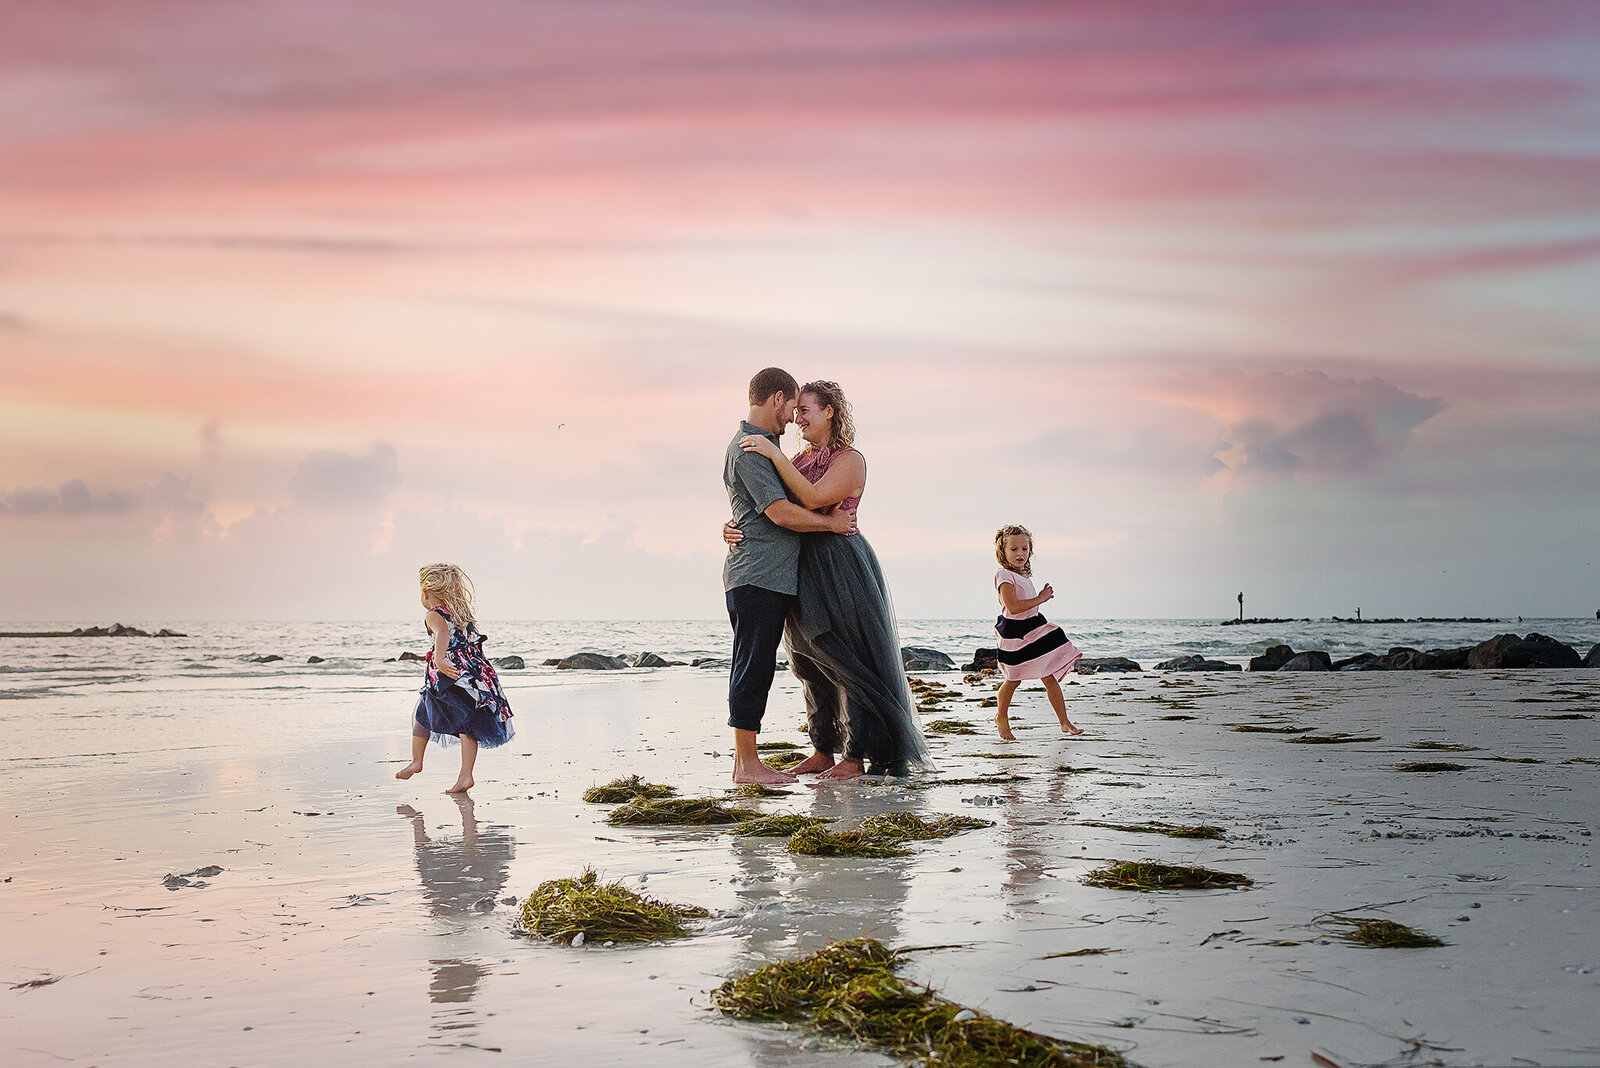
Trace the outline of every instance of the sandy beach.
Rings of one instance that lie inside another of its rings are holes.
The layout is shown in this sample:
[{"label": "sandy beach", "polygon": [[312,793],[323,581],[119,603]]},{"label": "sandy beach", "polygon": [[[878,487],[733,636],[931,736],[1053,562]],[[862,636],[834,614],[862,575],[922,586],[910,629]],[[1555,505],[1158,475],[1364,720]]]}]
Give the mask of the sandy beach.
[{"label": "sandy beach", "polygon": [[[721,675],[686,669],[507,677],[520,733],[508,747],[483,754],[470,803],[447,798],[456,754],[433,748],[425,772],[402,784],[409,692],[384,679],[266,672],[248,686],[192,678],[69,686],[6,703],[5,806],[0,824],[0,900],[4,905],[0,1051],[6,1064],[277,1064],[328,1054],[366,1064],[421,1059],[527,1063],[884,1064],[885,1058],[785,1029],[727,1021],[708,1006],[706,991],[757,964],[866,934],[915,952],[907,974],[959,1002],[1051,1036],[1108,1045],[1144,1066],[1268,1063],[1550,1065],[1599,1064],[1600,910],[1590,832],[1600,805],[1600,678],[1583,671],[1139,675],[1078,677],[1066,691],[1085,738],[1063,739],[1038,687],[1023,689],[1013,710],[1018,742],[999,743],[977,702],[993,688],[935,674],[959,694],[936,715],[973,721],[980,735],[934,737],[940,778],[1020,774],[1013,784],[802,786],[757,808],[850,818],[893,809],[983,816],[997,825],[919,846],[904,860],[794,858],[779,840],[738,840],[720,829],[614,829],[582,790],[632,772],[691,796],[718,796],[730,783]],[[587,864],[667,900],[710,908],[693,938],[661,946],[567,948],[513,935],[514,904],[543,880],[576,874]],[[1150,858],[1245,874],[1249,889],[1141,894],[1086,887],[1080,876],[1108,860]],[[1443,948],[1403,950],[1350,947],[1318,918],[1340,911],[1395,919],[1445,940]],[[801,697],[787,676],[776,690],[763,738],[803,742]],[[1220,825],[1224,841],[1186,841],[1083,825],[1087,821]],[[1249,725],[1304,727],[1376,740],[1302,745],[1301,735],[1232,730]],[[1463,771],[1406,774],[1396,766],[1428,758],[1464,765]],[[1475,747],[1430,753],[1416,742]],[[39,717],[60,727],[24,732]]]}]

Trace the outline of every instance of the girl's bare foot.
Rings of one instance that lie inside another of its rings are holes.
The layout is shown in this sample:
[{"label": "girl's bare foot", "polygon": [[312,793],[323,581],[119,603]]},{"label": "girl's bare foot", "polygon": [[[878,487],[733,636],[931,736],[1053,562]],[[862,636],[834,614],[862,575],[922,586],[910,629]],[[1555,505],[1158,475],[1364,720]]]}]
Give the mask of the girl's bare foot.
[{"label": "girl's bare foot", "polygon": [[997,713],[994,719],[1000,739],[1007,741],[1016,741],[1015,737],[1010,728],[1008,715],[1005,713]]},{"label": "girl's bare foot", "polygon": [[458,779],[454,785],[446,790],[445,792],[449,794],[460,794],[464,793],[475,785],[474,780],[469,776],[465,776]]},{"label": "girl's bare foot", "polygon": [[1074,725],[1069,721],[1061,721],[1061,730],[1069,736],[1075,737],[1085,734],[1085,730]]},{"label": "girl's bare foot", "polygon": [[422,762],[414,760],[403,768],[395,773],[395,778],[403,780],[408,779],[422,770]]},{"label": "girl's bare foot", "polygon": [[796,776],[787,771],[775,769],[758,760],[752,765],[741,766],[736,763],[733,774],[733,781],[740,784],[751,783],[758,783],[767,785],[790,784],[797,782]]},{"label": "girl's bare foot", "polygon": [[832,754],[814,751],[812,755],[790,769],[793,774],[807,774],[827,771],[835,765],[835,759]]},{"label": "girl's bare foot", "polygon": [[841,781],[861,776],[865,770],[863,761],[845,758],[817,775],[819,780]]}]

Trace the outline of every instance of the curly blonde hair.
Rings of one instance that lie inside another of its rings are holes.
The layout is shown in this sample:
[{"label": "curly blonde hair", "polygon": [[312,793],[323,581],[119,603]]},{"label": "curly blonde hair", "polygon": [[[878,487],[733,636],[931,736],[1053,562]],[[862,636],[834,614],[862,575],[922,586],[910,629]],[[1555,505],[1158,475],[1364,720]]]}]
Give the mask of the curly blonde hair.
[{"label": "curly blonde hair", "polygon": [[799,387],[799,395],[812,394],[822,406],[832,408],[834,413],[830,429],[830,438],[825,447],[832,451],[850,447],[855,440],[855,427],[852,407],[838,383],[826,380],[814,380]]},{"label": "curly blonde hair", "polygon": [[435,563],[422,566],[419,570],[419,580],[422,591],[438,596],[454,622],[461,624],[476,622],[475,609],[475,591],[472,581],[462,568],[452,563]]},{"label": "curly blonde hair", "polygon": [[1028,538],[1030,548],[1033,544],[1033,535],[1026,527],[1015,524],[1001,526],[995,535],[995,549],[997,561],[1002,568],[1015,571],[1026,576],[1031,576],[1031,558],[1027,566],[1019,569],[1014,567],[1006,558],[1005,547],[1006,538],[1010,536],[1024,536]]}]

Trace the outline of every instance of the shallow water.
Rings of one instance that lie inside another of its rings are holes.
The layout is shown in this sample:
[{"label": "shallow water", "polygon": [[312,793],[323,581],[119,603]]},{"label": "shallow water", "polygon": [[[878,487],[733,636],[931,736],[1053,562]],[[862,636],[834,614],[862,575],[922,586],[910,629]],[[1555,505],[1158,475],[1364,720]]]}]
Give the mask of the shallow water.
[{"label": "shallow water", "polygon": [[[508,1053],[525,1062],[760,1064],[884,1062],[838,1045],[805,1053],[801,1033],[728,1021],[707,1008],[706,992],[734,972],[864,934],[897,946],[949,946],[912,954],[907,972],[955,1000],[1050,1035],[1114,1046],[1142,1065],[1304,1062],[1312,1049],[1350,1064],[1388,1062],[1415,1046],[1449,1064],[1600,1062],[1600,1031],[1593,1022],[1600,925],[1590,829],[1600,798],[1593,761],[1600,757],[1600,678],[1587,671],[1080,677],[1067,690],[1085,739],[1063,740],[1037,687],[1019,696],[1014,746],[986,734],[934,741],[942,776],[1020,773],[1029,781],[1001,786],[806,786],[757,808],[852,818],[893,808],[983,815],[998,826],[915,846],[909,858],[866,861],[791,857],[780,840],[738,840],[717,829],[614,829],[578,795],[590,785],[635,772],[696,797],[721,792],[730,766],[720,673],[682,669],[595,674],[507,672],[519,735],[509,746],[482,754],[470,804],[446,797],[457,753],[431,748],[425,773],[403,784],[391,775],[405,760],[415,667],[317,672],[272,665],[160,677],[137,665],[78,682],[58,671],[30,698],[0,702],[10,748],[1,756],[0,895],[5,914],[0,1040],[6,1063],[270,1063],[346,1050],[364,1063]],[[513,936],[513,897],[588,865],[715,914],[691,940],[660,946],[569,949]],[[1142,895],[1085,887],[1079,876],[1107,860],[1147,857],[1241,872],[1257,881],[1250,890]],[[1318,915],[1358,907],[1445,938],[1445,949],[1359,950],[1328,939]],[[1188,842],[1081,825],[1150,820],[1223,825],[1228,841]],[[1349,746],[1291,744],[1284,735],[1233,732],[1236,723],[1294,724],[1381,738]],[[776,689],[766,736],[802,742],[800,697],[788,679]],[[963,695],[937,714],[988,725],[975,700],[990,691],[945,676]],[[1465,763],[1466,772],[1399,774],[1396,764],[1421,758]],[[1422,739],[1480,746],[1477,752],[1433,753],[1408,747]],[[171,890],[162,881],[210,865],[222,872]],[[1087,947],[1119,950],[1102,956],[1052,957]]]}]

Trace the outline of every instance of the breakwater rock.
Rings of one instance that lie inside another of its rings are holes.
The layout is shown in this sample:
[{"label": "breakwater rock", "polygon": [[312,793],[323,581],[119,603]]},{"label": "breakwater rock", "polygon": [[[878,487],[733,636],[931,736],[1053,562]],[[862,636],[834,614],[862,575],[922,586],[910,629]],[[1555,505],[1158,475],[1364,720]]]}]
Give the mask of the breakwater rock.
[{"label": "breakwater rock", "polygon": [[1318,650],[1297,653],[1288,645],[1273,645],[1249,661],[1251,672],[1293,670],[1327,671],[1386,670],[1433,670],[1600,667],[1600,645],[1596,645],[1586,658],[1559,640],[1534,632],[1524,637],[1513,634],[1498,635],[1475,646],[1447,649],[1420,650],[1408,647],[1394,647],[1384,654],[1366,653],[1332,662],[1326,652]]},{"label": "breakwater rock", "polygon": [[118,623],[108,627],[99,626],[74,629],[70,631],[24,632],[0,632],[0,638],[53,638],[76,637],[153,637],[160,638],[189,637],[185,634],[165,628],[153,633]]},{"label": "breakwater rock", "polygon": [[908,646],[901,649],[904,671],[954,671],[956,666],[951,658],[938,650],[924,647]]},{"label": "breakwater rock", "polygon": [[1241,665],[1220,661],[1210,660],[1198,655],[1186,655],[1155,664],[1155,670],[1174,671],[1242,671]]}]

